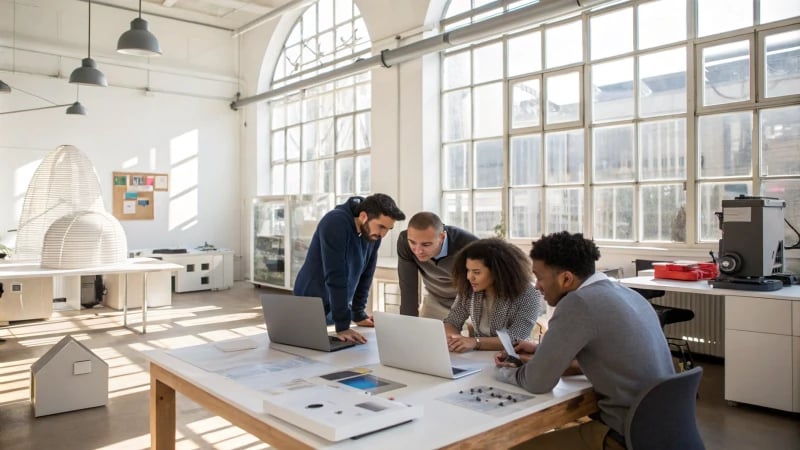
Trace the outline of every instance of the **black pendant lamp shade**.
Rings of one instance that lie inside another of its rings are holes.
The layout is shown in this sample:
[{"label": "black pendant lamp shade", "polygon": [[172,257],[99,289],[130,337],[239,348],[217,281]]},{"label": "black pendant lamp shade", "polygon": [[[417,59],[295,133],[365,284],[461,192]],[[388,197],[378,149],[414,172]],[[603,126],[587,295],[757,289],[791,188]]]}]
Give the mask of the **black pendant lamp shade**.
[{"label": "black pendant lamp shade", "polygon": [[105,76],[97,67],[95,62],[91,57],[90,48],[91,50],[91,0],[88,1],[88,32],[87,53],[87,57],[82,60],[81,66],[75,69],[70,75],[69,82],[79,84],[106,87],[107,83]]},{"label": "black pendant lamp shade", "polygon": [[66,114],[71,115],[83,115],[83,116],[87,115],[87,110],[78,100],[71,105],[67,108],[66,113]]},{"label": "black pendant lamp shade", "polygon": [[148,57],[149,56],[158,56],[162,54],[157,38],[148,29],[148,22],[141,18],[141,0],[139,1],[139,16],[131,21],[131,28],[122,34],[118,40],[117,52],[123,54]]}]

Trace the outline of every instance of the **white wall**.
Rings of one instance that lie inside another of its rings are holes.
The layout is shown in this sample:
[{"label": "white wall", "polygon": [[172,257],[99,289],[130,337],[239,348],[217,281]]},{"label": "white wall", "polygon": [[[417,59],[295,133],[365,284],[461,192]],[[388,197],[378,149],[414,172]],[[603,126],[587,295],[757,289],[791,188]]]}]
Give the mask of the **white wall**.
[{"label": "white wall", "polygon": [[[117,37],[128,28],[136,13],[92,5],[92,56],[108,79],[109,87],[80,87],[79,99],[88,110],[88,116],[66,116],[62,108],[0,116],[0,212],[0,241],[12,245],[14,235],[5,230],[16,228],[25,189],[39,159],[62,143],[78,146],[94,164],[101,184],[106,210],[111,211],[112,171],[159,172],[170,174],[170,192],[155,194],[155,221],[121,221],[127,235],[129,248],[194,247],[205,242],[232,249],[241,256],[243,222],[240,212],[240,115],[228,106],[240,88],[237,72],[237,43],[228,31],[155,17],[144,17],[159,40],[164,55],[153,59],[118,55],[115,51]],[[21,92],[26,91],[58,104],[75,102],[77,88],[66,80],[86,53],[87,3],[77,1],[33,0],[15,4],[10,0],[0,0],[0,79],[12,86],[12,94],[0,94],[0,112],[49,105],[47,101]]]}]

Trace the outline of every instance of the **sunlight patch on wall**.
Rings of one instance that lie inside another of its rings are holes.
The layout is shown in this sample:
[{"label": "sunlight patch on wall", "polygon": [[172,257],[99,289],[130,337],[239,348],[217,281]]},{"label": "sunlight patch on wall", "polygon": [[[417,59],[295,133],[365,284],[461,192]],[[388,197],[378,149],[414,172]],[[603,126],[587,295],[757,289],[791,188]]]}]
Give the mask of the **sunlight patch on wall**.
[{"label": "sunlight patch on wall", "polygon": [[149,150],[149,170],[153,171],[157,171],[157,149],[154,147]]},{"label": "sunlight patch on wall", "polygon": [[24,196],[26,192],[31,179],[36,170],[39,166],[42,160],[41,158],[30,162],[17,168],[14,173],[14,196]]},{"label": "sunlight patch on wall", "polygon": [[133,168],[137,165],[139,160],[138,157],[133,157],[129,159],[124,161],[123,160],[122,167],[124,169],[129,169]]},{"label": "sunlight patch on wall", "polygon": [[[195,188],[181,194],[182,195],[170,199],[168,229],[171,231],[179,227],[185,231],[184,226],[192,222],[196,223],[196,219],[198,214],[198,198],[197,189]],[[176,179],[174,175],[171,175],[173,180]]]},{"label": "sunlight patch on wall", "polygon": [[171,165],[174,165],[185,160],[197,157],[199,150],[199,134],[197,129],[196,129],[172,139],[170,142],[170,159]]},{"label": "sunlight patch on wall", "polygon": [[170,143],[170,196],[168,229],[171,231],[179,228],[183,231],[196,226],[199,208],[197,191],[199,179],[199,172],[198,155],[199,151],[198,130],[195,129],[172,139]]},{"label": "sunlight patch on wall", "polygon": [[33,175],[43,159],[40,158],[17,168],[14,172],[13,187],[13,195],[14,199],[13,210],[13,221],[15,225],[18,224],[24,202],[24,197]]}]

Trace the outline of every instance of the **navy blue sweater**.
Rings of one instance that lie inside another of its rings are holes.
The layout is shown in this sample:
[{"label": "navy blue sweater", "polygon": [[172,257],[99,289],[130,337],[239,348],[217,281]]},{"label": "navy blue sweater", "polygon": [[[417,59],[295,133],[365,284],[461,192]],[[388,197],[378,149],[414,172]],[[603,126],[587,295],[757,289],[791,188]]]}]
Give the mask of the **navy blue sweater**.
[{"label": "navy blue sweater", "polygon": [[351,321],[361,321],[368,317],[365,311],[370,287],[375,270],[380,240],[372,242],[361,236],[354,220],[357,215],[354,211],[363,198],[359,197],[352,197],[326,214],[320,221],[314,233],[303,265],[298,273],[294,286],[294,295],[319,297],[323,299],[326,314],[330,312],[336,327],[336,332],[349,329]]}]

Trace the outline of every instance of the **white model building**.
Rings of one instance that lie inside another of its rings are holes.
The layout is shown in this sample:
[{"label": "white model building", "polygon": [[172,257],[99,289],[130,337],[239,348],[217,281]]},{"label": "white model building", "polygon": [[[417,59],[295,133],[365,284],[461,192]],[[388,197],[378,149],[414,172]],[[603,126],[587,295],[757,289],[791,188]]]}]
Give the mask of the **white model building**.
[{"label": "white model building", "polygon": [[108,364],[89,349],[71,336],[66,336],[55,345],[31,366],[31,376],[30,395],[35,417],[106,405],[108,400]]}]

